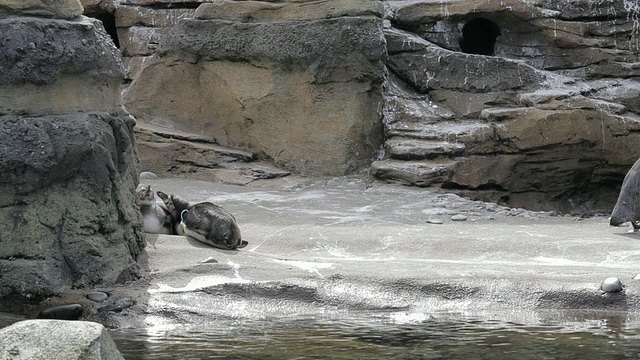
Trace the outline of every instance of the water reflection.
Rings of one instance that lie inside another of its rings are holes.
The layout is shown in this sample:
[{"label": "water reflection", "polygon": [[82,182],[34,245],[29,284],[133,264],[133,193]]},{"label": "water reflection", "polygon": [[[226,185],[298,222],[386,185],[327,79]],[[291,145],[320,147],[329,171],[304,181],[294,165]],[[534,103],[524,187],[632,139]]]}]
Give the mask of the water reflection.
[{"label": "water reflection", "polygon": [[[425,314],[398,312],[354,313],[347,317],[284,318],[264,320],[219,319],[203,325],[165,325],[144,331],[121,330],[111,331],[112,336],[126,359],[365,359],[571,359],[640,358],[640,328],[634,314],[624,312],[574,311],[551,310],[547,313],[536,312],[538,319],[535,323],[515,321],[493,320],[485,314]],[[505,314],[493,314],[503,319]]]}]

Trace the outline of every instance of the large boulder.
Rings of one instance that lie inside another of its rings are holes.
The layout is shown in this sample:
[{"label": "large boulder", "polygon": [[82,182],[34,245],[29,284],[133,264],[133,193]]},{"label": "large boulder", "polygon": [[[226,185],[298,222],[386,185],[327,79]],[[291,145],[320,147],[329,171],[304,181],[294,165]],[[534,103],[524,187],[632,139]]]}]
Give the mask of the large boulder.
[{"label": "large boulder", "polygon": [[123,110],[120,92],[123,70],[118,51],[98,20],[81,17],[68,20],[51,17],[65,12],[64,6],[71,2],[44,2],[50,12],[40,17],[32,17],[33,10],[4,1],[2,6],[9,7],[13,16],[0,19],[0,143],[0,228],[0,297],[18,296],[32,298],[47,296],[70,288],[120,282],[137,277],[139,269],[136,259],[144,247],[140,215],[136,203],[135,188],[138,181],[138,162],[133,131],[135,120]]},{"label": "large boulder", "polygon": [[119,360],[124,359],[106,329],[100,324],[94,322],[78,321],[46,320],[24,320],[0,330],[0,359],[29,360],[43,359],[50,360]]},{"label": "large boulder", "polygon": [[199,5],[194,19],[182,19],[162,40],[155,56],[149,60],[125,93],[125,103],[128,110],[140,120],[154,124],[213,137],[220,145],[234,147],[253,152],[291,170],[307,174],[346,174],[368,166],[378,151],[382,138],[381,113],[385,50],[382,28],[382,5],[374,1],[341,2],[337,1],[284,2],[280,3],[227,1]]}]

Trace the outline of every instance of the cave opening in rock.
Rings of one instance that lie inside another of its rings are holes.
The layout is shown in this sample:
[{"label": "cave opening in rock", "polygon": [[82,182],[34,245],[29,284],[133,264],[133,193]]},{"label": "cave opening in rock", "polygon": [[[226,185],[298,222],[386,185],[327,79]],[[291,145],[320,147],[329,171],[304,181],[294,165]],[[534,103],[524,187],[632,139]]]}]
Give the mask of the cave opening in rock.
[{"label": "cave opening in rock", "polygon": [[491,56],[495,54],[495,45],[497,37],[501,35],[501,28],[493,21],[483,18],[476,18],[465,24],[462,30],[462,38],[459,43],[461,51],[468,54],[489,55]]},{"label": "cave opening in rock", "polygon": [[112,39],[116,47],[120,48],[119,40],[118,38],[116,24],[114,15],[106,12],[100,13],[86,14],[86,15],[97,19],[101,21],[106,32]]}]

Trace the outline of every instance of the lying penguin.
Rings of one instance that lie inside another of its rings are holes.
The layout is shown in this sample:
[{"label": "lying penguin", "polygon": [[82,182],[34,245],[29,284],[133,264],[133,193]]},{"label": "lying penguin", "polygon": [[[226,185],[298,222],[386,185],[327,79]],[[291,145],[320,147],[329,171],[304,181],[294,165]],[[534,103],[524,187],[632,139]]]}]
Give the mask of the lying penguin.
[{"label": "lying penguin", "polygon": [[206,244],[219,248],[229,250],[233,250],[244,247],[248,245],[247,241],[242,240],[239,227],[233,215],[221,207],[210,202],[191,203],[175,195],[169,195],[157,190],[157,194],[162,200],[166,208],[169,212],[174,220],[173,224],[175,233],[179,235],[184,235]]},{"label": "lying penguin", "polygon": [[156,203],[155,197],[150,185],[139,187],[136,192],[138,197],[141,213],[143,217],[143,232],[151,234],[173,234],[173,220],[171,214],[168,210]]}]

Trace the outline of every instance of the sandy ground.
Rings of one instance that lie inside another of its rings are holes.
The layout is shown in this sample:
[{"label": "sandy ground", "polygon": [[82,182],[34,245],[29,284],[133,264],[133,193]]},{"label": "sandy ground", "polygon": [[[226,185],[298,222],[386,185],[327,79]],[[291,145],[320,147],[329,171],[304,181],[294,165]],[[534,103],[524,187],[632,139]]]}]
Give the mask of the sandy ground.
[{"label": "sandy ground", "polygon": [[[190,322],[194,316],[253,318],[323,312],[341,312],[353,310],[404,309],[410,312],[497,309],[588,309],[637,310],[639,306],[639,283],[634,279],[640,271],[640,235],[629,233],[630,227],[610,227],[606,217],[579,219],[574,217],[512,209],[417,188],[383,184],[356,178],[339,178],[314,181],[304,185],[265,187],[241,187],[178,179],[157,179],[145,181],[155,189],[179,195],[193,201],[214,201],[235,215],[248,246],[238,251],[219,250],[179,236],[149,235],[147,248],[150,279],[147,298],[150,314],[166,312]],[[601,281],[617,276],[624,285],[624,292],[609,295],[600,290]],[[156,321],[167,321],[160,316]]]}]

